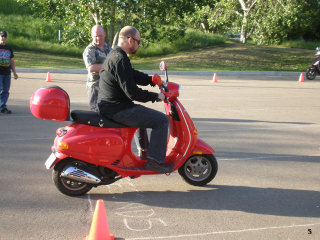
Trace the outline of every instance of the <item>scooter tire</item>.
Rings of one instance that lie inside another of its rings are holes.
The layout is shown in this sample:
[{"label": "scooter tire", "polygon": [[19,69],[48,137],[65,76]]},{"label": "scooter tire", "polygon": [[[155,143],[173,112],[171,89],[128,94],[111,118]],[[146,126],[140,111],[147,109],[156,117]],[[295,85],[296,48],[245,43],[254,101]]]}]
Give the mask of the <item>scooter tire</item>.
[{"label": "scooter tire", "polygon": [[218,164],[216,158],[212,154],[210,155],[194,155],[188,158],[184,164],[178,169],[178,172],[183,179],[188,183],[195,186],[203,186],[205,185],[214,179],[217,173],[218,169]]},{"label": "scooter tire", "polygon": [[55,185],[60,192],[66,195],[71,196],[78,196],[86,194],[87,192],[91,190],[93,186],[89,184],[76,181],[64,178],[61,175],[61,173],[67,165],[73,165],[77,166],[77,164],[81,164],[81,162],[76,160],[74,161],[70,160],[72,161],[66,161],[59,164],[55,166],[52,172],[52,178]]},{"label": "scooter tire", "polygon": [[314,80],[316,76],[316,71],[313,69],[308,69],[307,73],[306,71],[306,76],[308,80]]}]

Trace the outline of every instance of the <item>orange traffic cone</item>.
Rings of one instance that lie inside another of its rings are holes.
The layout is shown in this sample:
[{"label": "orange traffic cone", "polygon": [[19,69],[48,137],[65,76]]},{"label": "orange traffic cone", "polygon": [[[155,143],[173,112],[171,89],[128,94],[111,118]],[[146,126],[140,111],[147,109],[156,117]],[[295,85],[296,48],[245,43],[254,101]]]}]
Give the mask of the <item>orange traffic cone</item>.
[{"label": "orange traffic cone", "polygon": [[304,78],[303,73],[301,73],[299,78],[298,82],[304,82]]},{"label": "orange traffic cone", "polygon": [[52,82],[51,79],[50,72],[47,72],[47,75],[46,82]]},{"label": "orange traffic cone", "polygon": [[217,74],[215,73],[214,73],[212,81],[213,83],[217,83],[218,82],[217,78]]},{"label": "orange traffic cone", "polygon": [[92,222],[89,235],[86,239],[87,240],[114,240],[114,236],[110,234],[106,213],[103,200],[98,200],[96,204],[95,212],[94,213]]}]

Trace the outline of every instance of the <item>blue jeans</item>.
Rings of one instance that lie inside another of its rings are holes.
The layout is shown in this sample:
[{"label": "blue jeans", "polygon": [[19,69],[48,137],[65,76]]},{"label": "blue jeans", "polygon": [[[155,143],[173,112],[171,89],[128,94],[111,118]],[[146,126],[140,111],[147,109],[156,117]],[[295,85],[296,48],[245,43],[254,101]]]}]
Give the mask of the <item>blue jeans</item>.
[{"label": "blue jeans", "polygon": [[136,145],[138,149],[146,150],[147,152],[149,143],[148,139],[147,130],[144,128],[140,128],[140,130],[139,128],[134,136],[134,140],[135,138]]},{"label": "blue jeans", "polygon": [[87,86],[86,88],[89,99],[89,104],[91,111],[99,112],[98,108],[97,103],[99,87],[99,84],[95,84],[91,86]]},{"label": "blue jeans", "polygon": [[7,106],[6,104],[8,100],[9,96],[9,91],[11,83],[11,75],[0,75],[0,110],[2,110],[6,108]]},{"label": "blue jeans", "polygon": [[148,156],[156,160],[160,163],[164,163],[165,161],[167,144],[168,130],[169,121],[167,116],[160,112],[146,107],[141,105],[136,105],[131,108],[125,109],[115,114],[112,118],[115,121],[126,125],[131,127],[144,128],[151,128],[150,142],[148,148]]}]

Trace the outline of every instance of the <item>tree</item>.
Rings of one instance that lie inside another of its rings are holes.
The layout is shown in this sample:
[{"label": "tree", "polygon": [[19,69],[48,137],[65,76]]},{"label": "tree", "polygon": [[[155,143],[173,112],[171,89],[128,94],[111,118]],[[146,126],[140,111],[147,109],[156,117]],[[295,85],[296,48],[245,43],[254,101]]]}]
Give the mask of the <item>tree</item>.
[{"label": "tree", "polygon": [[218,1],[212,1],[215,5],[207,5],[197,6],[197,11],[191,19],[198,22],[202,22],[204,26],[208,28],[209,31],[223,33],[231,31],[240,31],[241,40],[244,44],[247,38],[249,37],[252,31],[248,31],[248,21],[251,13],[255,14],[254,13],[255,8],[257,0],[222,0]]},{"label": "tree", "polygon": [[318,18],[320,12],[319,8],[320,4],[318,0],[302,0],[298,1],[282,0],[259,0],[257,4],[259,7],[254,18],[251,19],[255,29],[253,34],[252,39],[259,44],[277,44],[287,39],[310,38],[312,39],[319,38],[319,34],[317,28],[319,27]]},{"label": "tree", "polygon": [[104,26],[107,32],[107,41],[112,44],[115,32],[118,26],[125,23],[128,18],[129,11],[133,8],[131,6],[137,1],[131,0],[125,0],[121,1],[115,0],[18,0],[18,1],[31,7],[34,11],[36,15],[50,20],[55,23],[62,22],[63,28],[63,39],[67,44],[76,45],[86,45],[90,37],[90,31],[92,26],[96,24],[100,24]]},{"label": "tree", "polygon": [[257,2],[257,0],[250,0],[246,1],[242,0],[238,0],[241,6],[242,12],[240,12],[240,13],[236,11],[236,13],[240,15],[242,17],[241,34],[240,41],[244,43],[246,42],[247,37],[248,17],[252,9],[253,9]]},{"label": "tree", "polygon": [[[163,0],[159,1],[147,0],[61,0],[16,0],[29,6],[34,10],[35,14],[56,23],[62,22],[63,30],[63,41],[68,44],[80,46],[87,44],[90,39],[90,30],[93,25],[100,24],[106,28],[107,32],[107,41],[111,44],[116,42],[117,33],[121,27],[128,24],[133,25],[143,32],[149,32],[148,36],[152,40],[159,38],[158,29],[163,25],[173,25],[178,26],[179,19],[183,18],[184,13],[193,11],[195,2],[200,4],[203,0]],[[204,0],[205,3],[211,0]]]},{"label": "tree", "polygon": [[208,5],[202,6],[198,6],[195,13],[186,19],[188,24],[194,27],[199,27],[200,22],[205,26],[204,30],[213,32],[224,33],[232,32],[233,33],[240,32],[240,39],[244,44],[249,37],[259,44],[277,44],[287,39],[305,38],[314,40],[320,38],[320,25],[318,18],[320,11],[320,0],[228,0],[221,0],[218,2],[214,1],[215,5],[213,7]]}]

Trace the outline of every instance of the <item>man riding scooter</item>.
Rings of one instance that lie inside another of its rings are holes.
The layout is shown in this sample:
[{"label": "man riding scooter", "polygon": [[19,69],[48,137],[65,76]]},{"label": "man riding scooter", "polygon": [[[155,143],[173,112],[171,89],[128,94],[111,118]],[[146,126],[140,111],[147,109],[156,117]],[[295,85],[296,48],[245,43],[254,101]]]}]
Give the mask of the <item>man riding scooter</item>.
[{"label": "man riding scooter", "polygon": [[314,80],[317,74],[320,75],[320,47],[317,47],[316,50],[317,51],[315,55],[316,55],[316,59],[314,60],[312,65],[307,69],[306,75],[307,79],[312,80]]},{"label": "man riding scooter", "polygon": [[152,102],[164,100],[166,96],[162,93],[155,93],[140,89],[137,85],[145,86],[150,85],[155,86],[152,82],[152,77],[133,69],[130,62],[128,55],[136,53],[140,46],[141,39],[139,31],[135,28],[131,26],[126,26],[120,30],[119,37],[118,46],[113,49],[109,54],[103,65],[100,76],[98,103],[100,112],[103,116],[112,120],[130,127],[145,128],[151,128],[150,144],[149,142],[147,161],[145,167],[146,170],[151,170],[163,173],[169,173],[173,171],[173,164],[168,165],[164,165],[166,154],[167,139],[168,133],[168,117],[162,113],[144,106],[136,104],[132,101],[145,102]]}]

